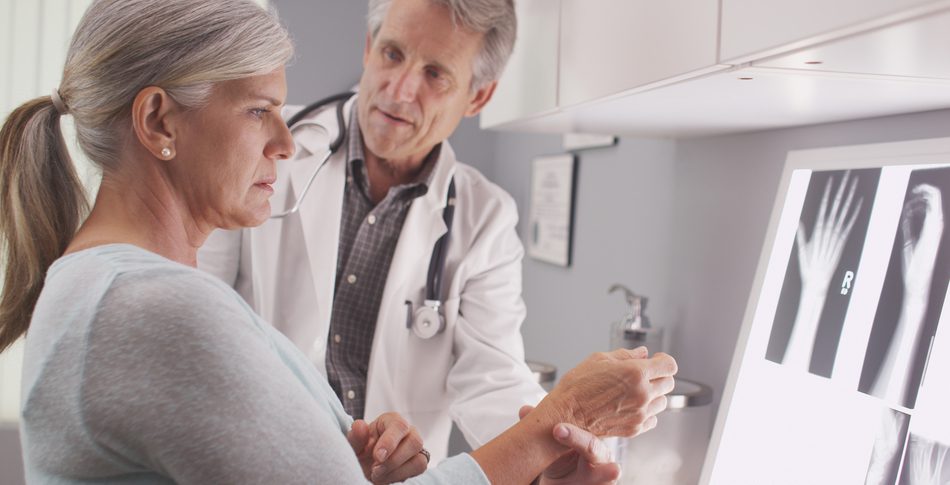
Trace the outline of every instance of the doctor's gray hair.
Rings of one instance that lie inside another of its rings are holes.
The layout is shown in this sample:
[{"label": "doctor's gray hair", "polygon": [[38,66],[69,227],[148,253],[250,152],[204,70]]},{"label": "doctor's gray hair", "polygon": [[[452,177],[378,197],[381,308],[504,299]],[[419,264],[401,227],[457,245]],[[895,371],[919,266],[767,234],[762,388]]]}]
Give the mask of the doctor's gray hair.
[{"label": "doctor's gray hair", "polygon": [[136,95],[147,86],[158,86],[187,109],[199,108],[208,100],[215,83],[269,73],[287,64],[294,50],[288,34],[275,15],[249,0],[97,0],[89,7],[76,29],[68,52],[60,86],[54,95],[32,99],[12,112],[0,131],[0,237],[4,267],[3,295],[0,299],[0,352],[25,333],[49,266],[62,255],[88,211],[88,202],[59,127],[62,113],[72,114],[79,147],[103,172],[116,169],[122,145],[134,141],[130,111]]},{"label": "doctor's gray hair", "polygon": [[[448,9],[454,22],[474,32],[483,34],[483,43],[480,51],[476,57],[472,68],[473,76],[471,86],[473,91],[499,79],[512,52],[517,33],[517,21],[514,6],[514,0],[430,0],[432,4],[441,5]],[[391,4],[393,0],[369,0],[368,18],[368,26],[372,39],[376,38]]]}]

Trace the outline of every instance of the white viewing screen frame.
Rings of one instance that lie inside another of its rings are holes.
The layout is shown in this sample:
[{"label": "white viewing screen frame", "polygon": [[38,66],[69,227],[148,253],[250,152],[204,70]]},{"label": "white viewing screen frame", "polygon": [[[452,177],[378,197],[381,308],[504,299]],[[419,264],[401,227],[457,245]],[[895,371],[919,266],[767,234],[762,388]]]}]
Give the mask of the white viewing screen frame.
[{"label": "white viewing screen frame", "polygon": [[703,485],[940,484],[950,482],[950,306],[946,297],[950,272],[950,138],[793,151],[788,155],[699,484]]}]

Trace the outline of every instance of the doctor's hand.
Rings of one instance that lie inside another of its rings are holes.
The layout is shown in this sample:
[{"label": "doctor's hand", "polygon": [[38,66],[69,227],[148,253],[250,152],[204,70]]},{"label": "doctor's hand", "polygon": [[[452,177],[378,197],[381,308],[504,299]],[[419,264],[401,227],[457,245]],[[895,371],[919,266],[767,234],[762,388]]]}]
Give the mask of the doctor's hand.
[{"label": "doctor's hand", "polygon": [[347,438],[361,465],[366,478],[375,484],[385,484],[404,481],[425,471],[428,464],[428,458],[423,452],[423,441],[417,430],[398,414],[393,412],[383,414],[369,424],[363,420],[354,421]]},{"label": "doctor's hand", "polygon": [[[620,468],[618,464],[611,462],[610,453],[605,443],[592,434],[571,424],[562,423],[553,428],[553,436],[557,442],[567,447],[568,451],[552,464],[546,468],[540,478],[539,485],[607,485],[616,483],[620,475]],[[525,405],[519,410],[519,417],[523,418],[533,410],[533,406]]]},{"label": "doctor's hand", "polygon": [[531,414],[541,422],[572,424],[599,437],[608,436],[631,437],[656,427],[656,415],[667,408],[666,395],[674,389],[673,375],[677,372],[677,364],[672,357],[664,353],[657,353],[651,358],[645,346],[634,350],[621,349],[606,353],[595,353],[565,375],[560,382]]}]

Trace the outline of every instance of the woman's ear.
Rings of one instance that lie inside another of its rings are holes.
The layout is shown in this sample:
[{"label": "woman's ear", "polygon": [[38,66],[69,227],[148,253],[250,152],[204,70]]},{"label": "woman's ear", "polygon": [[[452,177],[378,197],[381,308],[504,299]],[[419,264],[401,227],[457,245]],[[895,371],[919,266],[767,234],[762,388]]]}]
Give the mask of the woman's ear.
[{"label": "woman's ear", "polygon": [[133,101],[131,113],[133,129],[140,144],[149,152],[159,160],[169,160],[175,157],[175,133],[174,124],[177,120],[172,115],[177,111],[178,105],[161,87],[149,86],[140,91]]}]

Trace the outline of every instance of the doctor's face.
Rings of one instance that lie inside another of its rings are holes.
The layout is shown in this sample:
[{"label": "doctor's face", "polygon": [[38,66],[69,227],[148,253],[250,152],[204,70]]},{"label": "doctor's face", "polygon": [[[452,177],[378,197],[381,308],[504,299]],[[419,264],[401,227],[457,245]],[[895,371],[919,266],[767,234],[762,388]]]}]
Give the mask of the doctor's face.
[{"label": "doctor's face", "polygon": [[473,61],[481,48],[483,35],[455,26],[447,8],[427,0],[393,0],[375,40],[368,37],[364,57],[364,72],[361,79],[358,102],[359,122],[366,147],[375,155],[386,160],[420,162],[433,147],[449,137],[463,117],[476,115],[492,95],[495,82],[473,92],[471,86]]},{"label": "doctor's face", "polygon": [[215,227],[233,228],[255,226],[265,222],[271,213],[269,201],[276,176],[276,161],[291,157],[294,149],[293,140],[279,113],[286,96],[285,70],[281,68],[269,74],[217,83],[205,107],[188,112],[186,122],[176,141],[176,158],[172,160],[170,169],[178,178],[176,185],[182,188],[182,197],[197,220]]}]

